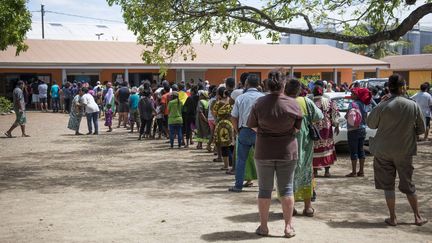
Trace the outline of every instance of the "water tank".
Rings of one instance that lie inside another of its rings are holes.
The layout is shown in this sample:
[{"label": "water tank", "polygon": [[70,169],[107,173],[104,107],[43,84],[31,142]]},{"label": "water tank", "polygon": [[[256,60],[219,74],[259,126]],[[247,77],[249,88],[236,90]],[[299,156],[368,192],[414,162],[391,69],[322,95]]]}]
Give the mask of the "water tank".
[{"label": "water tank", "polygon": [[408,53],[406,54],[420,54],[421,52],[421,48],[420,50],[421,45],[420,44],[421,38],[420,32],[418,28],[414,28],[414,29],[408,32],[406,38],[407,36],[407,40],[411,42],[411,43],[408,49]]}]

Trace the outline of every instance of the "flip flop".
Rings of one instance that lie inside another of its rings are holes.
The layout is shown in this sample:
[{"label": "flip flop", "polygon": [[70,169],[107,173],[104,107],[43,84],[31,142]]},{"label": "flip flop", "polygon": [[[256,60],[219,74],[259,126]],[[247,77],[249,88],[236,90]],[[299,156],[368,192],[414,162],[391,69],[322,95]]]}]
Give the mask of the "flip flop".
[{"label": "flip flop", "polygon": [[7,132],[5,132],[4,135],[9,138],[12,138],[12,134]]},{"label": "flip flop", "polygon": [[230,169],[228,168],[223,167],[219,169],[222,170],[228,171]]},{"label": "flip flop", "polygon": [[213,158],[213,162],[222,162],[222,159],[215,158],[214,160]]},{"label": "flip flop", "polygon": [[252,187],[253,186],[253,182],[248,182],[244,183],[243,187]]},{"label": "flip flop", "polygon": [[292,231],[288,232],[285,230],[284,234],[286,235],[283,235],[287,238],[291,238],[295,236],[296,234],[294,228],[292,228]]},{"label": "flip flop", "polygon": [[23,135],[21,136],[23,137],[30,137],[30,135],[25,134]]},{"label": "flip flop", "polygon": [[265,237],[269,235],[269,234],[268,230],[267,232],[261,230],[261,226],[259,226],[256,230],[255,232],[257,235]]},{"label": "flip flop", "polygon": [[364,173],[362,172],[363,173],[358,172],[357,175],[359,177],[364,177]]},{"label": "flip flop", "polygon": [[394,227],[398,225],[390,221],[390,218],[387,218],[383,221],[388,225]]},{"label": "flip flop", "polygon": [[355,177],[358,175],[355,173],[351,173],[353,172],[350,173],[344,176],[347,177]]},{"label": "flip flop", "polygon": [[426,219],[424,219],[420,222],[416,222],[415,225],[420,226],[424,225],[424,224],[428,223],[428,220]]}]

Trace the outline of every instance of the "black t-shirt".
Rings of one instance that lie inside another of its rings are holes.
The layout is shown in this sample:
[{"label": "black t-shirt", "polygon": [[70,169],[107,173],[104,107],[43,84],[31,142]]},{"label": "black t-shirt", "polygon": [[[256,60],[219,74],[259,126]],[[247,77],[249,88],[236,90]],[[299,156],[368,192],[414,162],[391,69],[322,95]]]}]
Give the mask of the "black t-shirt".
[{"label": "black t-shirt", "polygon": [[33,82],[31,85],[32,93],[35,94],[39,94],[39,92],[38,88],[39,84],[37,82]]},{"label": "black t-shirt", "polygon": [[128,87],[124,87],[120,88],[118,92],[119,92],[118,98],[120,103],[124,103],[128,102],[129,96],[130,96],[130,92]]}]

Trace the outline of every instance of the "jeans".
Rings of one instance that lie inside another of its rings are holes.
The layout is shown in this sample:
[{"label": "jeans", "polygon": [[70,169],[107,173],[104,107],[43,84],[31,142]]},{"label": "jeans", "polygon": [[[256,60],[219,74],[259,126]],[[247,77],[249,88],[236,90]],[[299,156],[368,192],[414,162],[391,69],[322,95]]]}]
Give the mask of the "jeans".
[{"label": "jeans", "polygon": [[294,174],[297,162],[296,160],[292,161],[276,160],[256,160],[257,169],[258,173],[259,189],[259,193],[258,198],[270,199],[274,186],[274,176],[276,172],[277,185],[278,189],[279,197],[293,196],[293,192]]},{"label": "jeans", "polygon": [[170,146],[173,147],[174,145],[174,138],[175,134],[177,134],[178,142],[178,147],[181,147],[182,141],[182,135],[183,137],[182,128],[182,124],[171,124],[169,125],[170,141]]},{"label": "jeans", "polygon": [[362,129],[359,129],[348,131],[348,136],[347,134],[350,154],[351,160],[364,159],[365,157],[365,153],[363,148],[366,135],[366,131],[363,127]]},{"label": "jeans", "polygon": [[58,98],[52,98],[52,106],[53,112],[57,112],[59,111],[60,103],[60,99]]},{"label": "jeans", "polygon": [[88,129],[89,133],[92,133],[92,121],[94,125],[94,133],[97,134],[98,134],[98,118],[99,112],[92,112],[94,113],[90,113],[86,114],[87,120]]},{"label": "jeans", "polygon": [[245,171],[246,161],[249,154],[250,149],[254,146],[255,146],[256,136],[256,132],[249,128],[241,128],[239,132],[238,139],[237,148],[236,169],[235,167],[236,172],[235,177],[235,187],[239,189],[243,189],[243,184]]},{"label": "jeans", "polygon": [[141,125],[139,131],[140,135],[143,135],[145,133],[146,135],[150,135],[151,131],[151,127],[152,125],[153,119],[151,119],[147,120],[143,118],[139,119],[141,120]]}]

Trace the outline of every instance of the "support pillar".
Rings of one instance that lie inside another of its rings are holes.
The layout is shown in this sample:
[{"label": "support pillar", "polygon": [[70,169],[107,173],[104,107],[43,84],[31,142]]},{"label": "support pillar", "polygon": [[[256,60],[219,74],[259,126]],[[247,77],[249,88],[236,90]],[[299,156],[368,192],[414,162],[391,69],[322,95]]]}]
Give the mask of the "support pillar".
[{"label": "support pillar", "polygon": [[237,76],[237,68],[238,67],[234,66],[232,71],[232,75],[235,81],[235,87],[238,88],[237,85],[238,87]]},{"label": "support pillar", "polygon": [[379,78],[380,76],[380,68],[376,68],[376,78]]},{"label": "support pillar", "polygon": [[62,69],[62,78],[61,83],[64,85],[67,81],[67,76],[66,69]]},{"label": "support pillar", "polygon": [[335,67],[333,70],[333,83],[334,81],[335,85],[339,85],[339,82],[337,73],[337,69]]},{"label": "support pillar", "polygon": [[125,69],[124,78],[124,82],[126,82],[129,86],[129,72],[127,68]]},{"label": "support pillar", "polygon": [[181,81],[184,81],[186,84],[185,70],[183,69],[181,69]]},{"label": "support pillar", "polygon": [[294,68],[292,65],[290,68],[290,77],[288,78],[295,78],[294,73]]}]

